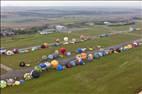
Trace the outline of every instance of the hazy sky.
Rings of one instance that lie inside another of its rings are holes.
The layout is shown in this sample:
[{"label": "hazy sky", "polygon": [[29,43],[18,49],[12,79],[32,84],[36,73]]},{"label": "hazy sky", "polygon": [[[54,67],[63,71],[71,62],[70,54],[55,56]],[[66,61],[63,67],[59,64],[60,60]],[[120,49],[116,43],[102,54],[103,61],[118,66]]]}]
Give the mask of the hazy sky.
[{"label": "hazy sky", "polygon": [[138,7],[142,6],[142,1],[1,1],[1,5],[4,6],[111,6],[116,7],[114,6],[119,7],[117,6],[124,7]]}]

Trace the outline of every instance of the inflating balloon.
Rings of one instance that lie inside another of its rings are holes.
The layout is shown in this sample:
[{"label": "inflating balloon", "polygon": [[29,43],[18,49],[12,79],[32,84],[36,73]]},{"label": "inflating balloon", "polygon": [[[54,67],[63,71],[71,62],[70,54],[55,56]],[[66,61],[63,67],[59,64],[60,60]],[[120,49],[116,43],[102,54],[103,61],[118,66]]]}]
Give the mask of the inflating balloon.
[{"label": "inflating balloon", "polygon": [[25,67],[25,62],[23,61],[22,60],[19,64],[20,67]]},{"label": "inflating balloon", "polygon": [[30,73],[25,73],[24,75],[24,79],[27,80],[33,79],[32,78],[32,77]]},{"label": "inflating balloon", "polygon": [[59,43],[60,41],[59,37],[58,39],[57,37],[56,42]]},{"label": "inflating balloon", "polygon": [[18,85],[16,86],[20,85],[20,81],[15,81],[14,85]]},{"label": "inflating balloon", "polygon": [[14,83],[15,82],[14,79],[7,79],[6,81],[8,86],[12,86]]},{"label": "inflating balloon", "polygon": [[34,70],[38,72],[42,72],[42,68],[40,66],[36,66],[35,65]]},{"label": "inflating balloon", "polygon": [[47,68],[46,64],[44,63],[40,63],[39,66],[40,66],[42,70],[46,70]]},{"label": "inflating balloon", "polygon": [[88,54],[88,59],[87,57],[88,61],[92,61],[93,59],[93,54]]},{"label": "inflating balloon", "polygon": [[23,84],[25,81],[24,80],[20,80],[20,84]]},{"label": "inflating balloon", "polygon": [[59,63],[57,60],[53,60],[52,59],[51,64],[53,68],[57,68],[57,67]]},{"label": "inflating balloon", "polygon": [[65,64],[66,68],[71,68],[73,66],[69,63]]},{"label": "inflating balloon", "polygon": [[68,41],[68,37],[64,37],[64,41],[67,42]]},{"label": "inflating balloon", "polygon": [[80,60],[78,61],[80,65],[84,65],[86,63],[82,61],[84,60]]},{"label": "inflating balloon", "polygon": [[50,68],[51,67],[51,63],[47,62],[43,63],[48,67],[46,68]]},{"label": "inflating balloon", "polygon": [[18,49],[16,48],[15,48],[12,50],[14,54],[17,54],[18,53]]},{"label": "inflating balloon", "polygon": [[41,48],[48,48],[48,43],[43,43],[41,46]]},{"label": "inflating balloon", "polygon": [[69,62],[72,66],[76,66],[76,62],[75,61],[71,61]]},{"label": "inflating balloon", "polygon": [[13,55],[14,54],[13,51],[8,50],[6,53],[6,55]]},{"label": "inflating balloon", "polygon": [[47,60],[48,57],[45,55],[43,55],[42,58],[42,60]]},{"label": "inflating balloon", "polygon": [[2,80],[0,82],[0,88],[5,88],[7,85],[6,81]]},{"label": "inflating balloon", "polygon": [[83,52],[81,48],[78,48],[77,51],[78,53],[82,53]]},{"label": "inflating balloon", "polygon": [[76,56],[76,60],[79,61],[81,59],[81,55],[79,54],[77,55]]},{"label": "inflating balloon", "polygon": [[60,64],[59,63],[56,69],[59,71],[62,71],[64,69],[62,65]]},{"label": "inflating balloon", "polygon": [[87,54],[85,53],[81,53],[81,57],[83,60],[87,58]]},{"label": "inflating balloon", "polygon": [[94,54],[94,58],[99,58],[100,56],[96,51]]},{"label": "inflating balloon", "polygon": [[66,51],[66,48],[60,48],[60,53],[63,55],[65,55]]},{"label": "inflating balloon", "polygon": [[54,56],[51,54],[47,56],[49,57],[48,58],[52,60],[53,58],[54,60]]},{"label": "inflating balloon", "polygon": [[33,78],[39,78],[40,76],[40,72],[34,71],[33,70],[31,74]]},{"label": "inflating balloon", "polygon": [[77,41],[74,37],[72,40],[73,44],[74,43]]},{"label": "inflating balloon", "polygon": [[71,56],[71,52],[67,52],[66,54],[67,56]]}]

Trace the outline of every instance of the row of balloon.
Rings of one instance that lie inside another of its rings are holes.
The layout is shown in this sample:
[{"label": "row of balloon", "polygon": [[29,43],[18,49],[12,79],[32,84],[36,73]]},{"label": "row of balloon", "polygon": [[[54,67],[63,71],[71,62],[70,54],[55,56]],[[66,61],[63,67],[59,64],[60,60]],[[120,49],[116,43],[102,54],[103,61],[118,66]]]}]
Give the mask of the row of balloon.
[{"label": "row of balloon", "polygon": [[89,62],[94,60],[95,59],[96,59],[109,54],[112,53],[119,53],[126,50],[136,47],[140,46],[139,45],[139,43],[135,42],[131,43],[133,44],[127,44],[120,47],[116,49],[115,48],[111,48],[106,50],[101,50],[96,52],[88,53],[82,52],[76,55],[75,60],[72,60],[65,64],[61,64],[61,61],[59,64],[59,61],[55,60],[50,61],[52,62],[46,62],[38,64],[40,65],[35,66],[33,70],[31,72],[27,73],[24,74],[24,80],[16,80],[11,79],[1,80],[0,83],[0,88],[4,88],[8,86],[13,86],[22,84],[26,81],[25,80],[29,80],[35,78],[39,78],[41,73],[42,72],[46,70],[55,69],[58,71],[61,71],[67,68],[71,68],[78,65],[83,65],[86,63],[83,61],[87,61],[85,62],[89,61]]}]

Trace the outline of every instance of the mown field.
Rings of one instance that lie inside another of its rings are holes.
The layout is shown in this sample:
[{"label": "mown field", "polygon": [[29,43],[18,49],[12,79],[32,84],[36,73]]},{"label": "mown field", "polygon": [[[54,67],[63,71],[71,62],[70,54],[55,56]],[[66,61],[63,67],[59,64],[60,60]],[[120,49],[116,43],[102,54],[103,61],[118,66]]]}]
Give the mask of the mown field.
[{"label": "mown field", "polygon": [[50,72],[44,72],[40,78],[24,82],[26,83],[20,86],[16,86],[9,88],[2,89],[1,94],[134,94],[142,88],[142,74],[141,76],[142,70],[142,63],[141,59],[142,55],[142,47],[138,47],[138,48],[131,49],[125,52],[124,52],[118,54],[114,54],[107,56],[101,58],[93,61],[92,63],[88,63],[82,66],[80,66],[65,70],[61,72],[54,71]]}]

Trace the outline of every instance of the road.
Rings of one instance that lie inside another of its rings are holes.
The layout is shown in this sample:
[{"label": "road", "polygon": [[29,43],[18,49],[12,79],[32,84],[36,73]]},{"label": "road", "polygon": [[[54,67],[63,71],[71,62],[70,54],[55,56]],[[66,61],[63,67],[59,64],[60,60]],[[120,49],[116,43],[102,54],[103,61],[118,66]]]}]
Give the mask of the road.
[{"label": "road", "polygon": [[[40,48],[41,45],[36,45],[38,46],[33,46],[24,48],[20,48],[18,49],[19,51],[23,50],[27,50],[31,49],[35,47],[36,48]],[[114,32],[114,31],[110,33],[107,34],[111,36],[112,35],[118,34],[126,32],[129,32],[127,31],[118,31]],[[89,35],[90,39],[94,40],[92,39],[100,38],[99,35],[95,35],[97,36],[90,36]],[[56,43],[50,43],[49,46],[52,46]],[[61,42],[62,45],[64,42]],[[100,33],[100,35],[101,35],[101,34]]]}]

